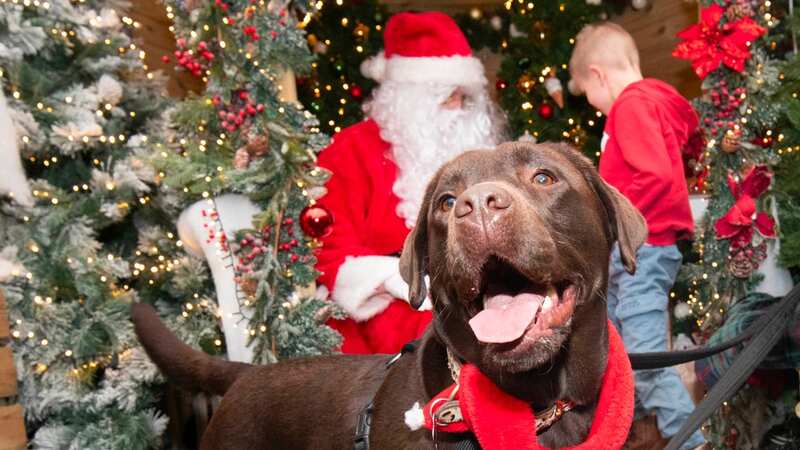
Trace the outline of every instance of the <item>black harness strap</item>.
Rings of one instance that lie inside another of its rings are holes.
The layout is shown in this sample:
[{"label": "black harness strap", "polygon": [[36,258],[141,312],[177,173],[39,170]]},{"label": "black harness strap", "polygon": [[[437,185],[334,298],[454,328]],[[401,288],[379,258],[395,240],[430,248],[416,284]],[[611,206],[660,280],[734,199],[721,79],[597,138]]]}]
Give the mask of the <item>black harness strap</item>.
[{"label": "black harness strap", "polygon": [[[373,401],[370,401],[361,411],[358,416],[354,436],[354,446],[355,450],[369,450],[369,437],[371,425],[373,409]],[[415,340],[404,345],[401,352],[391,357],[385,364],[385,369],[388,371],[391,366],[408,353],[414,353],[419,344],[419,340]]]}]

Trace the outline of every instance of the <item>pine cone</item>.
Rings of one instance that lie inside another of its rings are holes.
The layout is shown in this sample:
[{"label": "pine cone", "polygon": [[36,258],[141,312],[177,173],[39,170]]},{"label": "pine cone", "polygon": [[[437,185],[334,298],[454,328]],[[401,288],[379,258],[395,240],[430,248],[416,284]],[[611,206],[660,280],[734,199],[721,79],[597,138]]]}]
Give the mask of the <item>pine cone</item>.
[{"label": "pine cone", "polygon": [[247,152],[253,159],[262,157],[266,155],[269,151],[269,134],[265,130],[265,134],[251,138],[245,146]]},{"label": "pine cone", "polygon": [[741,249],[735,253],[728,263],[728,269],[736,278],[748,278],[758,266],[758,264],[753,258],[748,256],[745,249]]}]

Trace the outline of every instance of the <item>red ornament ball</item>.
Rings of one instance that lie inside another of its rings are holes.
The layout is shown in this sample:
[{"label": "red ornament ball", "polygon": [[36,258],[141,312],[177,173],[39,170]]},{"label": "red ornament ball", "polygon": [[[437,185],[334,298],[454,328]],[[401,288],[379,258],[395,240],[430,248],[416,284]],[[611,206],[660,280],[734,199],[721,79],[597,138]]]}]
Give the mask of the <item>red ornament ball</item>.
[{"label": "red ornament ball", "polygon": [[332,232],[333,226],[333,216],[324,206],[317,204],[310,205],[303,209],[300,214],[300,224],[301,228],[306,235],[310,237],[319,239],[327,236]]},{"label": "red ornament ball", "polygon": [[353,97],[357,99],[362,97],[363,93],[363,92],[360,86],[353,84],[350,88],[350,93]]},{"label": "red ornament ball", "polygon": [[506,81],[502,79],[498,79],[496,82],[496,89],[498,90],[502,90],[506,89],[508,85]]},{"label": "red ornament ball", "polygon": [[546,119],[550,119],[553,115],[553,108],[550,104],[546,103],[542,103],[544,104],[541,104],[538,110],[538,114],[541,118]]}]

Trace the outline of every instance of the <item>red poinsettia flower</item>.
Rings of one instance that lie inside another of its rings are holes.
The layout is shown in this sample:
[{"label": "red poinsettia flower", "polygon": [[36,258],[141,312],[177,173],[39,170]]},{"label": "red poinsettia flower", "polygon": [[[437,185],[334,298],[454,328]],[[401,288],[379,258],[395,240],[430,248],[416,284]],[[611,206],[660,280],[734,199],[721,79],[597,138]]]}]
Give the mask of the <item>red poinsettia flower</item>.
[{"label": "red poinsettia flower", "polygon": [[721,25],[720,21],[725,11],[723,7],[716,3],[702,10],[700,22],[681,31],[677,36],[685,40],[678,44],[673,52],[673,56],[691,61],[696,74],[702,79],[715,70],[722,64],[738,72],[742,72],[746,61],[751,57],[749,46],[751,42],[766,33],[766,29],[749,17],[744,17],[735,21]]},{"label": "red poinsettia flower", "polygon": [[755,199],[764,193],[769,187],[773,175],[765,165],[759,165],[750,169],[741,182],[737,182],[731,174],[728,175],[728,184],[735,200],[734,204],[725,215],[718,220],[715,224],[717,239],[730,239],[732,248],[741,248],[751,243],[754,228],[764,237],[773,239],[776,235],[774,219],[764,212],[758,212]]}]

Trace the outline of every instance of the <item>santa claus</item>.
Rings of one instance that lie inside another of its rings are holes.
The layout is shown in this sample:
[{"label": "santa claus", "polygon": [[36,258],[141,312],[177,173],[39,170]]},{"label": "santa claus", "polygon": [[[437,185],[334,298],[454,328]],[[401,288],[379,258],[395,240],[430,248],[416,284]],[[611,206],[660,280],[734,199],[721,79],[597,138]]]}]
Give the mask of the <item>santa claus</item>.
[{"label": "santa claus", "polygon": [[398,273],[399,255],[405,238],[416,219],[427,182],[443,163],[469,149],[492,147],[501,140],[502,121],[486,90],[487,81],[481,62],[473,56],[467,40],[453,20],[442,12],[398,13],[388,21],[384,35],[384,52],[363,63],[361,72],[381,83],[365,107],[368,119],[337,134],[330,145],[320,155],[318,164],[334,173],[327,184],[328,194],[319,201],[333,214],[334,226],[318,253],[319,281],[330,289],[332,299],[348,313],[349,319],[328,321],[344,338],[342,351],[346,353],[391,353],[399,351],[404,344],[420,336],[430,321],[430,310],[414,311],[407,302],[408,287]]}]

